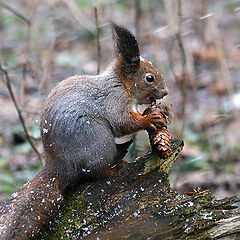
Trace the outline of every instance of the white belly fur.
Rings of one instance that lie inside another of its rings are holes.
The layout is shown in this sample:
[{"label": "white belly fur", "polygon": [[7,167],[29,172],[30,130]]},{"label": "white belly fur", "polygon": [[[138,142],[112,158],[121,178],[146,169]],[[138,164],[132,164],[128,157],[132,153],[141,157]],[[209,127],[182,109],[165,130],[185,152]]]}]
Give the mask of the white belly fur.
[{"label": "white belly fur", "polygon": [[128,134],[130,135],[126,135],[121,137],[115,137],[115,143],[117,144],[121,144],[126,142],[130,140],[131,140],[131,139],[133,135],[134,134]]}]

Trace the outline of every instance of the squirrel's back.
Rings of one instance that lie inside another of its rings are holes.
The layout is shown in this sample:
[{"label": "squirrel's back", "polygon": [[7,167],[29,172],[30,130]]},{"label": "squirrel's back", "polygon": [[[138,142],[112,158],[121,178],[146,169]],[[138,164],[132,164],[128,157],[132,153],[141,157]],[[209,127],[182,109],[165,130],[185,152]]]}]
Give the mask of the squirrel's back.
[{"label": "squirrel's back", "polygon": [[[111,120],[112,117],[116,118],[121,117],[124,113],[123,106],[126,107],[128,102],[123,94],[124,90],[117,77],[113,72],[107,71],[101,75],[93,76],[73,76],[63,81],[52,90],[45,103],[41,118],[42,139],[44,148],[45,160],[45,164],[49,165],[66,182],[72,184],[86,176],[97,177],[102,174],[104,170],[112,165],[110,159],[114,159],[116,155],[115,136],[113,132]],[[109,152],[108,161],[104,164],[105,155],[106,151],[102,150],[107,147],[113,150]],[[102,162],[97,160],[102,158]]]}]

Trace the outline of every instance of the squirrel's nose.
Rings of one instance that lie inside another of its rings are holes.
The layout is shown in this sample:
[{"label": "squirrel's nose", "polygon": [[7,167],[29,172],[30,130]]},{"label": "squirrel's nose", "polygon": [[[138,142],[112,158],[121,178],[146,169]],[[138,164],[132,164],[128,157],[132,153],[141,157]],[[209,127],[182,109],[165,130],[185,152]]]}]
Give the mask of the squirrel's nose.
[{"label": "squirrel's nose", "polygon": [[162,89],[163,96],[166,96],[168,93],[168,89],[166,88],[164,89]]}]

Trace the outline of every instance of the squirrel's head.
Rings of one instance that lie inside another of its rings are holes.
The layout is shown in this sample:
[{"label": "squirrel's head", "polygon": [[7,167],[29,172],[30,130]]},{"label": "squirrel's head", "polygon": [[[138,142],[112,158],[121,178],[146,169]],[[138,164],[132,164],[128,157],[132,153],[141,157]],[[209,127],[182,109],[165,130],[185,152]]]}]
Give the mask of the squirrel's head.
[{"label": "squirrel's head", "polygon": [[113,23],[114,36],[116,44],[117,61],[114,69],[117,74],[121,80],[130,96],[133,96],[134,100],[136,104],[146,104],[151,103],[157,99],[163,98],[168,92],[165,82],[162,76],[158,70],[151,63],[140,56],[139,47],[136,39],[134,35],[124,27],[121,27]]}]

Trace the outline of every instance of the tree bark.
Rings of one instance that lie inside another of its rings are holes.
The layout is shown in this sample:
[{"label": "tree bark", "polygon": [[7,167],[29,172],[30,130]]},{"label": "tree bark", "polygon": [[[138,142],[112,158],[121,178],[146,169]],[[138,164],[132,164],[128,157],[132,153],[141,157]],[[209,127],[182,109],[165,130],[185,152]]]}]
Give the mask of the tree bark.
[{"label": "tree bark", "polygon": [[237,197],[233,197],[221,199],[216,199],[209,191],[197,192],[191,195],[184,194],[180,194],[173,190],[169,184],[168,178],[168,173],[172,165],[176,159],[183,145],[181,140],[172,140],[173,150],[173,154],[168,159],[162,160],[156,152],[149,152],[142,158],[134,162],[124,166],[117,172],[103,179],[93,182],[84,183],[73,193],[69,194],[65,206],[62,208],[58,218],[52,223],[47,231],[41,237],[41,239],[70,239],[111,240],[126,239],[130,240],[155,239],[240,239],[240,212],[236,209],[236,203],[240,201]]}]

